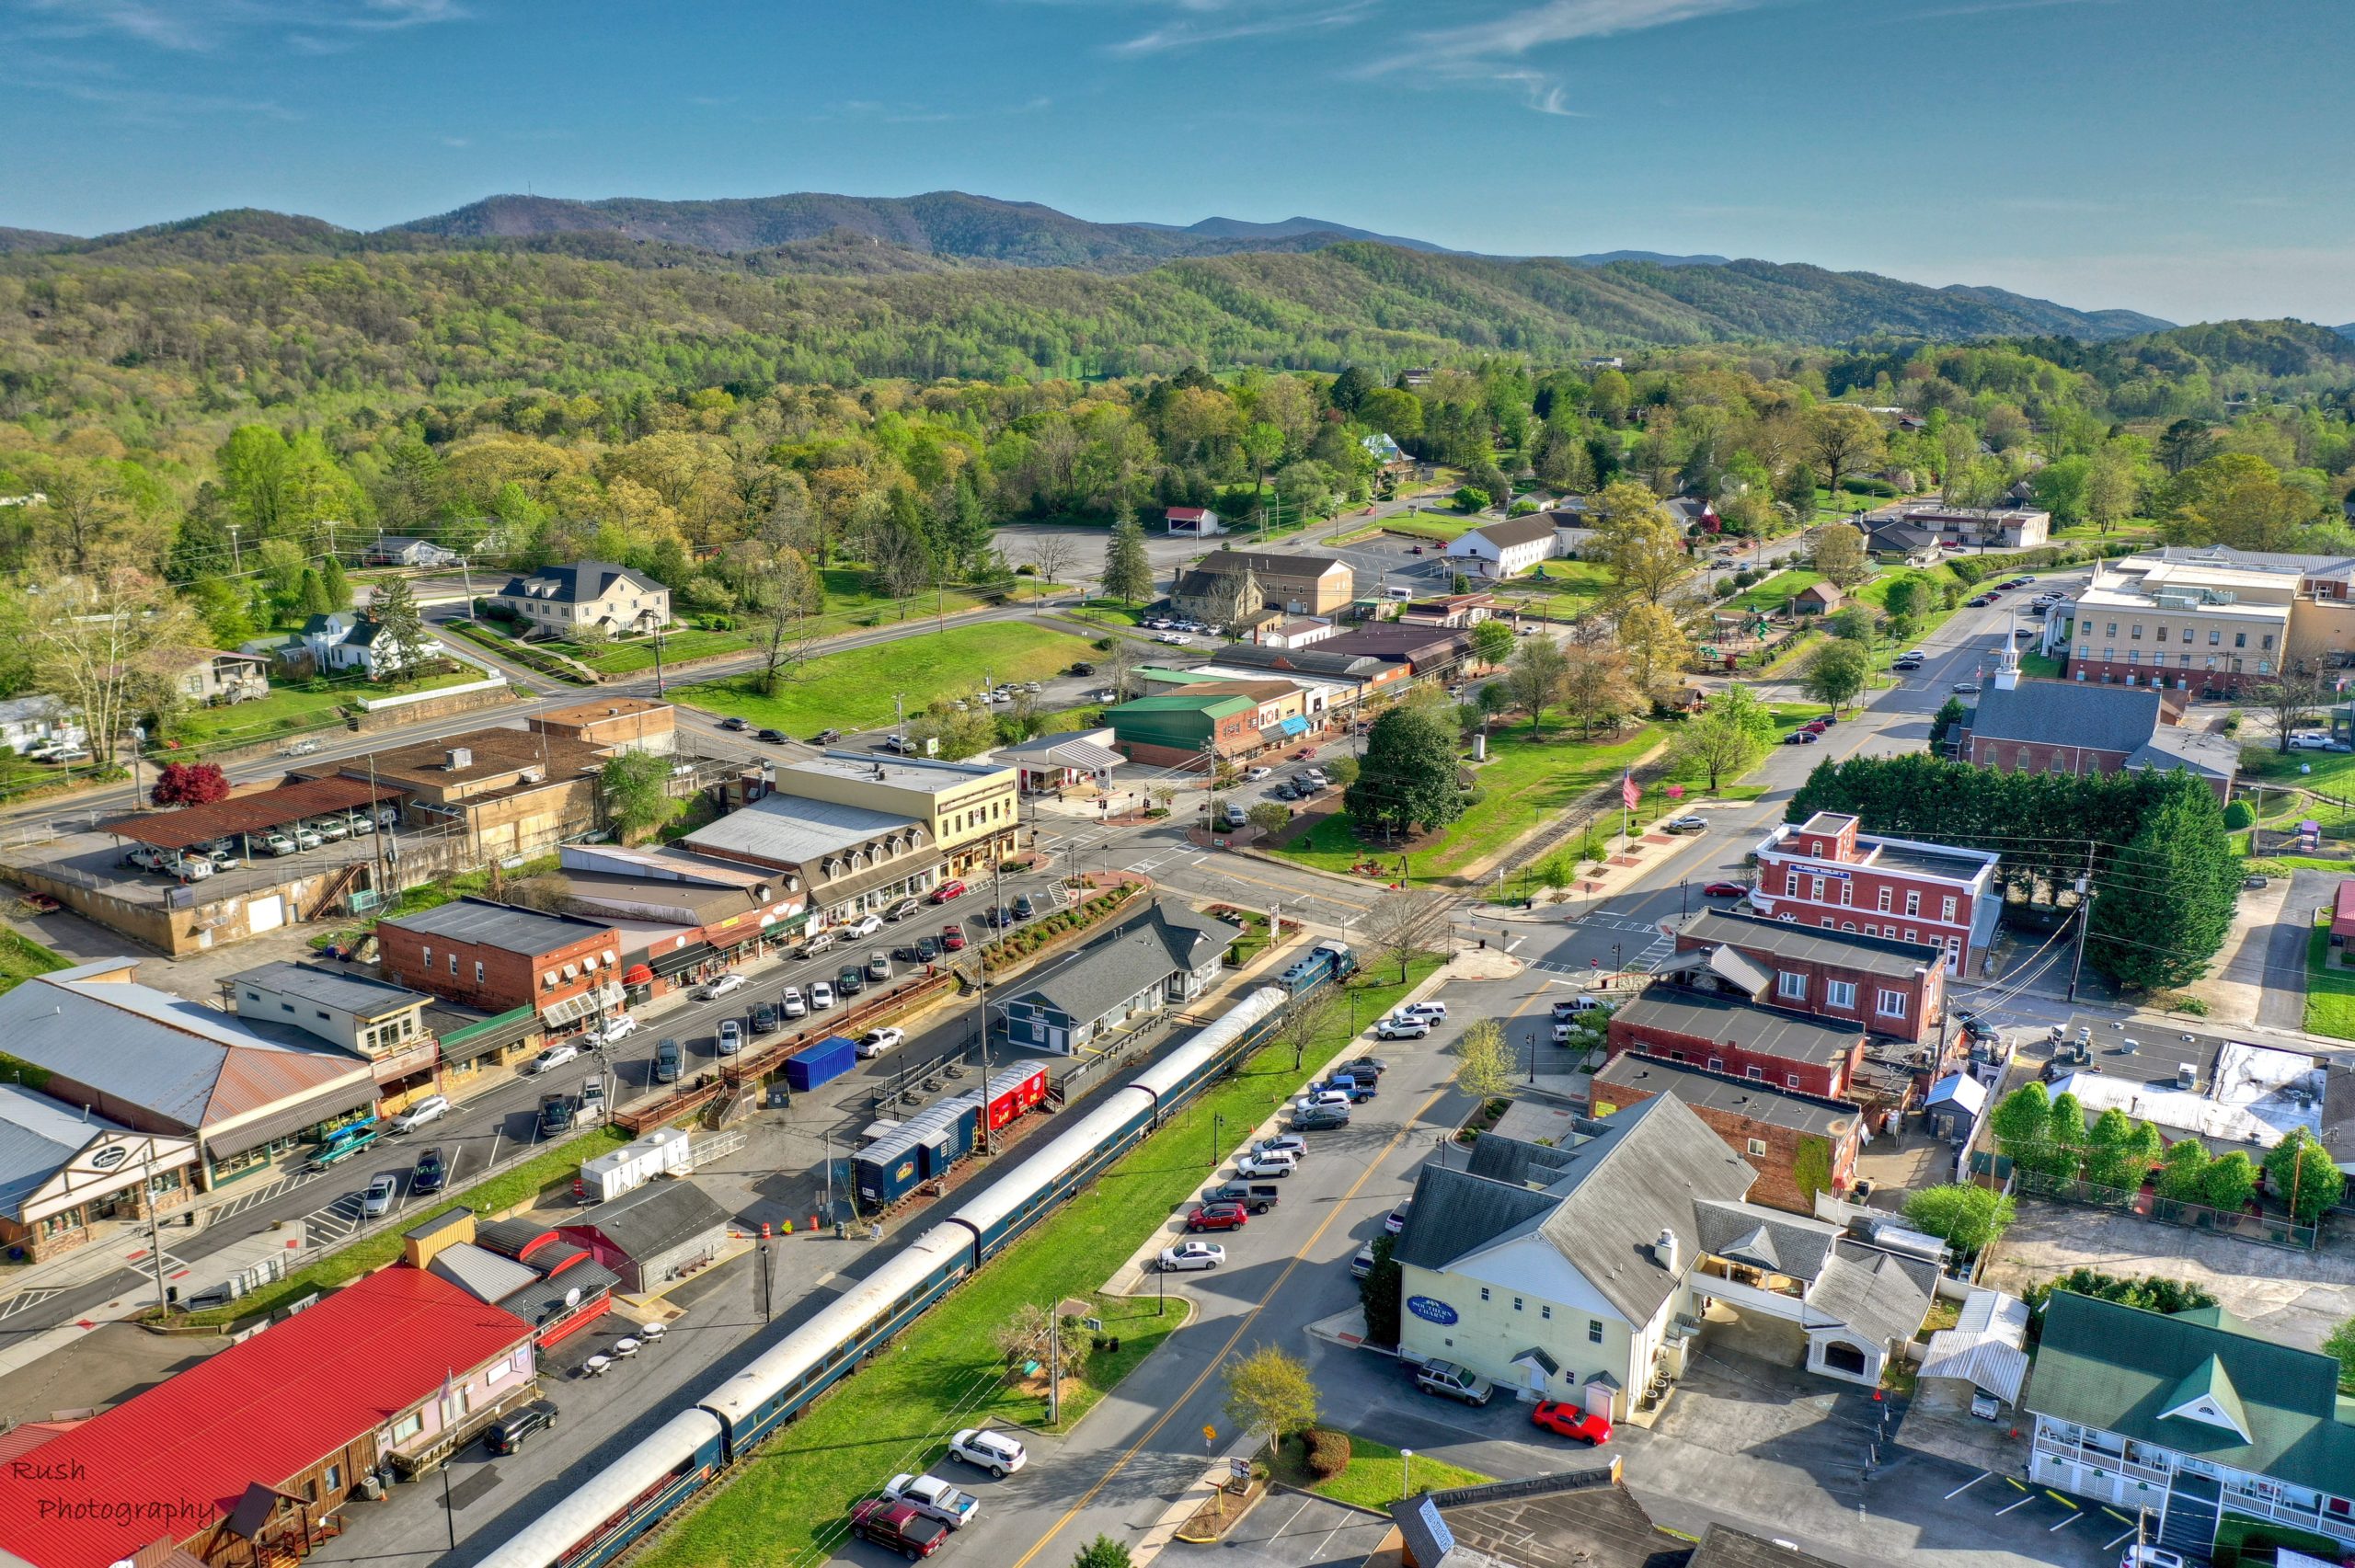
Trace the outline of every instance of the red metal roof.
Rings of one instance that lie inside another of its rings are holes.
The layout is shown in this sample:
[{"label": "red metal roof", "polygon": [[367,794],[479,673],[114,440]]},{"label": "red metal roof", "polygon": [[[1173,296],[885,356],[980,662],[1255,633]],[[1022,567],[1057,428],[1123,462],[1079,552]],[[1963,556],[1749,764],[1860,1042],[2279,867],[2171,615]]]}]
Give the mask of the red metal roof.
[{"label": "red metal roof", "polygon": [[2341,880],[2336,894],[2333,918],[2331,922],[2333,933],[2344,935],[2355,931],[2355,877]]},{"label": "red metal roof", "polygon": [[163,1537],[183,1541],[230,1512],[249,1485],[279,1486],[331,1452],[436,1395],[452,1371],[461,1377],[531,1339],[532,1326],[423,1270],[396,1265],[369,1276],[292,1318],[17,1457],[18,1464],[0,1468],[0,1548],[40,1568],[105,1568]]},{"label": "red metal roof", "polygon": [[224,836],[262,833],[304,818],[359,807],[369,802],[397,799],[402,791],[344,777],[310,780],[249,795],[171,811],[136,814],[105,822],[103,830],[121,837],[176,851]]}]

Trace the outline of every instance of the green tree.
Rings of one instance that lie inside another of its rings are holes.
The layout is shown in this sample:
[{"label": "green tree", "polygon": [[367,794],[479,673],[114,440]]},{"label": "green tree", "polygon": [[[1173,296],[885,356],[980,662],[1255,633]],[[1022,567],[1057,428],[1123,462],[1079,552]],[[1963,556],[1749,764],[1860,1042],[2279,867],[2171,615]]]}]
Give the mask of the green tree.
[{"label": "green tree", "polygon": [[1291,822],[1291,813],[1281,803],[1263,800],[1249,807],[1246,814],[1250,825],[1259,830],[1263,835],[1271,838],[1282,831]]},{"label": "green tree", "polygon": [[1478,661],[1484,665],[1494,666],[1505,663],[1514,652],[1517,639],[1509,623],[1497,619],[1488,619],[1476,624],[1470,630],[1473,651]]},{"label": "green tree", "polygon": [[1889,582],[1883,600],[1883,608],[1892,620],[1917,621],[1937,608],[1928,583],[1915,574],[1904,574]]},{"label": "green tree", "polygon": [[380,634],[392,652],[391,670],[398,678],[408,679],[419,672],[433,648],[408,579],[396,576],[380,582],[373,591],[368,614],[383,627]]},{"label": "green tree", "polygon": [[2246,1206],[2257,1191],[2260,1171],[2244,1151],[2234,1150],[2211,1162],[2204,1172],[2201,1185],[2203,1200],[2209,1207],[2228,1212],[2239,1212]]},{"label": "green tree", "polygon": [[607,760],[600,771],[600,785],[608,821],[624,841],[640,838],[673,819],[684,807],[684,802],[670,795],[671,763],[668,758],[644,751],[626,751]]},{"label": "green tree", "polygon": [[2339,1364],[2338,1391],[2343,1395],[2355,1395],[2355,1316],[2338,1324],[2326,1338],[2321,1347],[2324,1353],[2334,1357]]},{"label": "green tree", "polygon": [[342,611],[350,608],[352,601],[350,583],[340,559],[330,554],[325,559],[320,571],[321,582],[331,611]]},{"label": "green tree", "polygon": [[2089,1132],[2084,1106],[2074,1093],[2063,1091],[2051,1098],[2049,1142],[2057,1175],[2063,1180],[2079,1180],[2089,1148]]},{"label": "green tree", "polygon": [[1850,704],[1863,691],[1871,672],[1870,655],[1855,643],[1835,639],[1815,649],[1802,671],[1802,687],[1812,697],[1837,709]]},{"label": "green tree", "polygon": [[1370,728],[1357,780],[1344,790],[1345,806],[1358,826],[1393,833],[1417,827],[1432,831],[1454,820],[1464,808],[1453,726],[1442,712],[1425,705],[1400,705],[1384,712]]},{"label": "green tree", "polygon": [[1493,504],[1493,498],[1487,490],[1473,486],[1461,486],[1453,494],[1453,503],[1458,511],[1465,513],[1479,513]]},{"label": "green tree", "polygon": [[1124,1543],[1100,1533],[1075,1555],[1072,1568],[1132,1568],[1132,1559],[1129,1547]]},{"label": "green tree", "polygon": [[2344,1192],[2345,1177],[2328,1153],[2305,1127],[2294,1127],[2264,1158],[2264,1168],[2269,1190],[2299,1224],[2312,1225],[2338,1204]]},{"label": "green tree", "polygon": [[1682,768],[1705,775],[1707,790],[1714,794],[1724,780],[1744,773],[1758,763],[1773,747],[1775,728],[1770,711],[1748,686],[1731,685],[1711,694],[1699,712],[1686,718],[1671,738],[1671,751]]},{"label": "green tree", "polygon": [[1824,471],[1826,487],[1837,498],[1843,480],[1877,462],[1884,448],[1884,432],[1878,417],[1855,405],[1832,404],[1816,407],[1808,418],[1808,434],[1813,453]]},{"label": "green tree", "polygon": [[1617,628],[1619,645],[1625,654],[1629,674],[1638,693],[1654,696],[1673,682],[1690,655],[1691,646],[1673,614],[1657,603],[1639,601],[1627,604],[1620,613]]},{"label": "green tree", "polygon": [[1850,589],[1871,576],[1873,567],[1862,531],[1848,523],[1831,523],[1818,532],[1809,561],[1814,570],[1844,590]]},{"label": "green tree", "polygon": [[2138,1190],[2164,1152],[2164,1140],[2149,1122],[2136,1122],[2117,1107],[2104,1110],[2089,1129],[2089,1147],[2084,1178],[2093,1185],[2130,1192]]},{"label": "green tree", "polygon": [[1947,1241],[1964,1257],[1975,1256],[1994,1244],[2015,1219],[2016,1209],[2011,1196],[1959,1182],[1917,1190],[1908,1197],[1903,1212],[1909,1226]]},{"label": "green tree", "polygon": [[2233,921],[2243,872],[2222,824],[2222,808],[2206,784],[2186,772],[2147,776],[2160,801],[2144,818],[2140,831],[2116,855],[2121,885],[2094,898],[2088,948],[2105,971],[2129,988],[2147,990],[2184,986],[2206,974]]},{"label": "green tree", "polygon": [[1582,555],[1602,564],[1613,577],[1612,598],[1622,602],[1638,600],[1657,604],[1665,600],[1675,584],[1691,571],[1691,559],[1680,530],[1666,516],[1650,490],[1639,483],[1620,480],[1605,487],[1595,512],[1595,537]]},{"label": "green tree", "polygon": [[1480,1019],[1466,1026],[1453,1047],[1456,1059],[1453,1082],[1459,1090],[1475,1100],[1485,1101],[1510,1093],[1512,1082],[1513,1059],[1501,1027],[1492,1019]]},{"label": "green tree", "polygon": [[1153,596],[1154,578],[1142,525],[1132,520],[1115,525],[1108,544],[1101,582],[1101,592],[1130,606]]},{"label": "green tree", "polygon": [[2156,1193],[2162,1198],[2178,1202],[2199,1204],[2206,1201],[2206,1172],[2211,1162],[2206,1150],[2196,1139],[2186,1138],[2165,1149],[2156,1180]]},{"label": "green tree", "polygon": [[1520,640],[1499,682],[1512,698],[1513,703],[1530,714],[1533,735],[1540,729],[1545,709],[1559,701],[1568,671],[1568,660],[1560,645],[1549,636],[1540,635]]},{"label": "green tree", "polygon": [[1398,1343],[1403,1293],[1403,1270],[1393,1256],[1396,1239],[1385,1231],[1377,1234],[1372,1244],[1373,1258],[1372,1269],[1359,1282],[1359,1291],[1365,1314],[1368,1342],[1382,1345],[1394,1345]]},{"label": "green tree", "polygon": [[1319,1408],[1315,1388],[1304,1361],[1275,1345],[1265,1345],[1231,1366],[1226,1374],[1225,1413],[1246,1432],[1263,1436],[1273,1442],[1315,1425]]},{"label": "green tree", "polygon": [[2068,1173],[2062,1167],[2068,1156],[2052,1146],[2054,1117],[2051,1101],[2043,1083],[2031,1081],[1999,1100],[1990,1117],[1990,1131],[1999,1151],[2018,1169],[2040,1176],[2058,1179]]},{"label": "green tree", "polygon": [[325,614],[334,608],[319,572],[305,566],[301,577],[296,608],[304,618]]},{"label": "green tree", "polygon": [[1928,746],[1933,754],[1940,753],[1949,738],[1967,721],[1969,711],[1959,697],[1949,695],[1934,716],[1928,735]]}]

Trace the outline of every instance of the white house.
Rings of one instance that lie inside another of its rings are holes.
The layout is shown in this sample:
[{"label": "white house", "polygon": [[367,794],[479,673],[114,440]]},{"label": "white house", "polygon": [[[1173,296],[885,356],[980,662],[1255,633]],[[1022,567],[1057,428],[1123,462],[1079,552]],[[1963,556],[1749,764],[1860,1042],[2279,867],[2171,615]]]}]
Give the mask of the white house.
[{"label": "white house", "polygon": [[1211,536],[1224,532],[1222,521],[1212,509],[1197,507],[1169,507],[1165,511],[1166,532],[1171,535]]},{"label": "white house", "polygon": [[45,742],[64,747],[78,747],[87,738],[85,727],[74,719],[60,699],[46,695],[31,695],[0,702],[0,743],[20,755]]},{"label": "white house", "polygon": [[381,535],[367,552],[365,559],[368,565],[388,565],[424,568],[442,567],[456,563],[461,557],[457,552],[430,541],[411,536]]},{"label": "white house", "polygon": [[396,671],[401,667],[402,658],[380,622],[350,611],[312,615],[295,639],[298,649],[310,653],[321,672],[360,670],[373,680]]},{"label": "white house", "polygon": [[1502,521],[1466,532],[1446,544],[1444,555],[1453,566],[1470,575],[1496,580],[1520,576],[1557,553],[1557,526],[1552,515],[1541,511]]},{"label": "white house", "polygon": [[1870,1386],[1927,1315],[1940,1266],[1936,1261],[1851,1237],[1837,1226],[1745,1202],[1755,1173],[1683,1102],[1663,1094],[1588,1122],[1553,1145],[1482,1135],[1464,1168],[1426,1166],[1394,1256],[1403,1268],[1400,1356],[1409,1361],[1451,1360],[1529,1400],[1557,1399],[1614,1418],[1623,1417],[1658,1375],[1679,1375],[1704,1329],[1705,1302],[1787,1323],[1808,1343],[1808,1366],[1821,1374]]},{"label": "white house", "polygon": [[645,575],[612,563],[585,561],[567,565],[545,567],[531,574],[512,577],[498,594],[497,601],[530,628],[560,637],[569,637],[584,627],[594,626],[610,635],[650,633],[671,620],[671,589]]}]

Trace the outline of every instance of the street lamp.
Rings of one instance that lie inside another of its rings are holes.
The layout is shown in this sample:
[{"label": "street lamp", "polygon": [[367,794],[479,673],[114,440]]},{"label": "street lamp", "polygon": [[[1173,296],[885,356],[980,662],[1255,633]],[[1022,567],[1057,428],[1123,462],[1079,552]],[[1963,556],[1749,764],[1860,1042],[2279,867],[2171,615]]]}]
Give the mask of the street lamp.
[{"label": "street lamp", "polygon": [[1402,1462],[1402,1500],[1412,1494],[1410,1481],[1413,1452],[1412,1448],[1402,1448],[1400,1452]]}]

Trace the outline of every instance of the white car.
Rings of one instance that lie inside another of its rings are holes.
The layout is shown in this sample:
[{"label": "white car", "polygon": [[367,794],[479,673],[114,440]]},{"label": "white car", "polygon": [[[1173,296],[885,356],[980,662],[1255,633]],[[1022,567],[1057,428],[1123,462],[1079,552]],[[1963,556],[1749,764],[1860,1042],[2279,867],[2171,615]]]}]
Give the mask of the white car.
[{"label": "white car", "polygon": [[1289,1176],[1295,1170],[1296,1162],[1291,1156],[1269,1152],[1247,1154],[1235,1160],[1235,1169],[1237,1176],[1246,1179],[1267,1177],[1273,1178]]},{"label": "white car", "polygon": [[389,1212],[399,1193],[400,1178],[396,1173],[385,1172],[375,1176],[363,1195],[362,1202],[362,1219],[371,1219],[382,1217]]},{"label": "white car", "polygon": [[1422,1039],[1431,1033],[1430,1021],[1419,1018],[1391,1016],[1380,1020],[1374,1026],[1373,1033],[1378,1040]]},{"label": "white car", "polygon": [[1218,1244],[1200,1241],[1189,1241],[1161,1251],[1158,1261],[1160,1269],[1166,1272],[1173,1272],[1212,1269],[1222,1265],[1225,1259],[1223,1248]]},{"label": "white car", "polygon": [[639,1028],[638,1021],[633,1016],[624,1014],[607,1022],[601,1028],[590,1030],[584,1037],[592,1044],[610,1044],[636,1034]]},{"label": "white car", "polygon": [[716,1000],[745,986],[749,980],[741,973],[731,972],[723,975],[706,985],[699,993],[700,999],[706,1001]]},{"label": "white car", "polygon": [[902,1044],[905,1037],[904,1029],[895,1026],[884,1026],[869,1031],[858,1041],[856,1048],[858,1057],[865,1059],[879,1057],[882,1053]]},{"label": "white car", "polygon": [[810,1009],[813,1012],[830,1009],[835,1003],[835,996],[830,981],[816,981],[810,987],[808,1000]]},{"label": "white car", "polygon": [[1246,770],[1245,776],[1246,783],[1258,782],[1271,775],[1272,769],[1266,766],[1255,766]]},{"label": "white car", "polygon": [[325,817],[309,821],[305,826],[327,841],[341,841],[350,837],[350,830],[348,823],[339,817]]},{"label": "white car", "polygon": [[1162,645],[1179,646],[1191,646],[1191,637],[1185,634],[1175,632],[1164,632],[1156,635],[1155,641]]},{"label": "white car", "polygon": [[882,929],[884,922],[879,915],[870,914],[846,929],[844,934],[861,937],[872,935]]},{"label": "white car", "polygon": [[431,1094],[420,1099],[391,1119],[390,1131],[397,1136],[445,1116],[453,1106],[445,1095]]},{"label": "white car", "polygon": [[2121,1557],[2119,1568],[2187,1568],[2186,1560],[2177,1552],[2148,1544],[2138,1544],[2129,1548]]},{"label": "white car", "polygon": [[787,986],[780,993],[777,1004],[784,1016],[787,1018],[804,1017],[809,1012],[809,1003],[798,987]]},{"label": "white car", "polygon": [[978,1516],[979,1500],[971,1494],[929,1474],[918,1476],[902,1473],[892,1478],[882,1490],[890,1499],[912,1505],[922,1514],[943,1522],[954,1529],[960,1528]]},{"label": "white car", "polygon": [[952,1438],[949,1448],[952,1457],[988,1471],[997,1479],[1021,1469],[1027,1461],[1027,1448],[1018,1439],[1002,1431],[983,1428],[959,1430]]},{"label": "white car", "polygon": [[731,1018],[723,1020],[718,1024],[715,1041],[715,1049],[718,1056],[731,1056],[741,1051],[743,1038],[742,1026],[739,1020]]},{"label": "white car", "polygon": [[325,841],[321,834],[308,828],[295,830],[292,836],[298,849],[307,851],[322,847]]},{"label": "white car", "polygon": [[1442,1001],[1428,1001],[1406,1004],[1396,1010],[1395,1015],[1403,1018],[1418,1018],[1435,1023],[1444,1021],[1448,1015],[1448,1005]]},{"label": "white car", "polygon": [[1327,1090],[1302,1095],[1294,1103],[1295,1108],[1304,1110],[1323,1109],[1338,1109],[1346,1112],[1352,1103],[1346,1093]]},{"label": "white car", "polygon": [[578,1059],[580,1053],[580,1046],[569,1040],[546,1047],[533,1061],[530,1070],[534,1075],[544,1073],[554,1068]]},{"label": "white car", "polygon": [[274,856],[281,856],[296,853],[299,847],[293,838],[280,832],[271,832],[262,839],[261,843],[266,852]]},{"label": "white car", "polygon": [[212,861],[201,855],[183,854],[176,862],[168,863],[165,868],[166,872],[178,875],[191,881],[203,879],[214,875],[215,867]]}]

